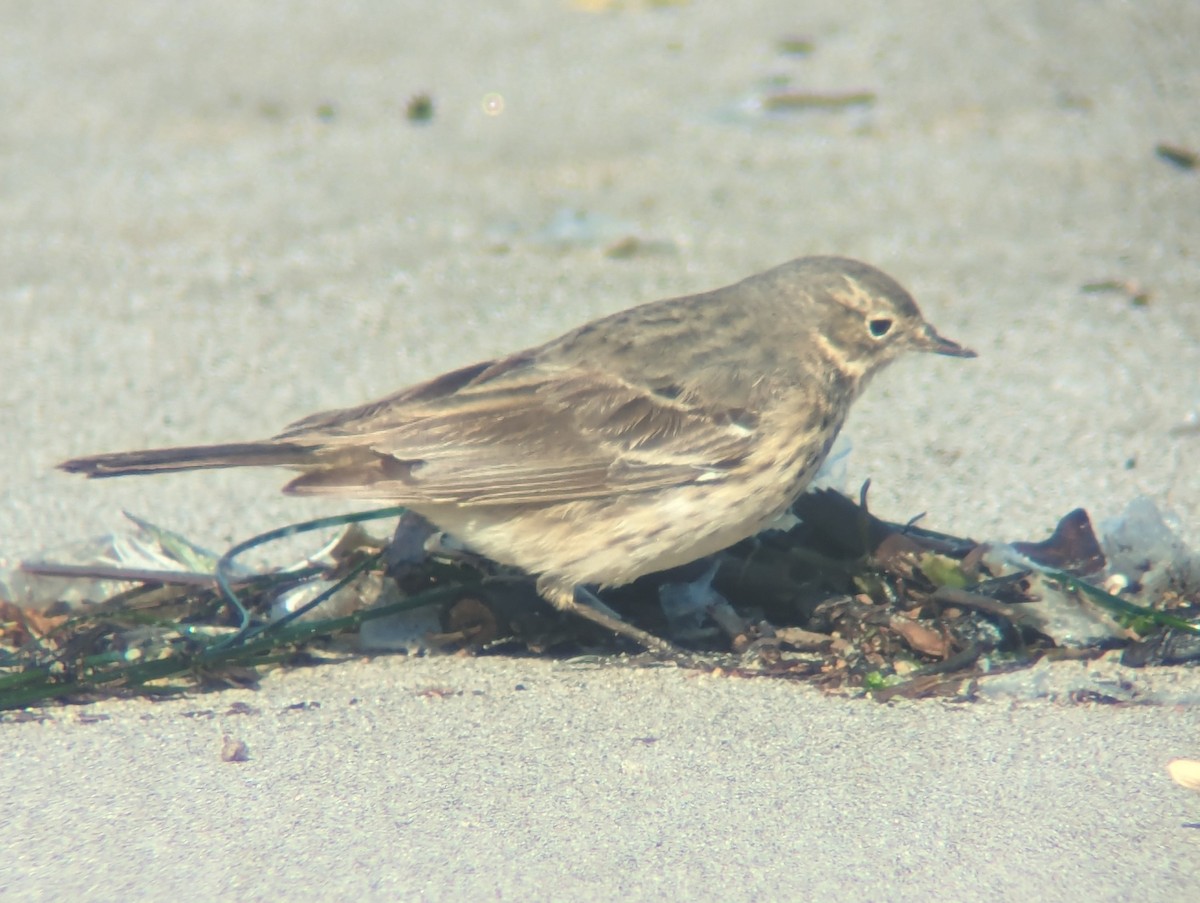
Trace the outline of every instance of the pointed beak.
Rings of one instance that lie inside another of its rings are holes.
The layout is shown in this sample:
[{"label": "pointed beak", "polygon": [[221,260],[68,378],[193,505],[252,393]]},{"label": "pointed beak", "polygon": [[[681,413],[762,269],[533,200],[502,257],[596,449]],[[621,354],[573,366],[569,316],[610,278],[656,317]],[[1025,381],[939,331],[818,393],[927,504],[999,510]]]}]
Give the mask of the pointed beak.
[{"label": "pointed beak", "polygon": [[915,340],[915,347],[919,351],[964,358],[973,358],[977,356],[976,352],[953,341],[940,336],[932,326],[926,325],[924,332]]}]

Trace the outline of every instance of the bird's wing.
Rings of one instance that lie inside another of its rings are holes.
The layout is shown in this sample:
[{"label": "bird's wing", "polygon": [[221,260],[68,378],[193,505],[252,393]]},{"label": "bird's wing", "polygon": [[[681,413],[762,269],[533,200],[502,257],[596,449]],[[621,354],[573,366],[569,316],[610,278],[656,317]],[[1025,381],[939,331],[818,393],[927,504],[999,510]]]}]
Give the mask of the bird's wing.
[{"label": "bird's wing", "polygon": [[704,400],[696,391],[640,385],[593,369],[550,367],[525,357],[457,371],[362,408],[311,417],[292,426],[276,439],[310,445],[330,464],[314,468],[289,485],[289,492],[355,495],[401,503],[507,504],[546,503],[657,489],[681,483],[719,479],[750,452],[756,439],[757,419],[746,409]]}]

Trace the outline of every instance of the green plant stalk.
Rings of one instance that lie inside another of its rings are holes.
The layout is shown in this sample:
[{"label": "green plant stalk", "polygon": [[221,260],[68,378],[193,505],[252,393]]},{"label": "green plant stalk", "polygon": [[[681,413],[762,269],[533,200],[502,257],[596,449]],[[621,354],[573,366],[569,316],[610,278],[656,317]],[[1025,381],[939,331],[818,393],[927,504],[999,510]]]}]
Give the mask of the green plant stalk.
[{"label": "green plant stalk", "polygon": [[448,601],[463,593],[461,585],[436,588],[390,605],[367,609],[334,619],[291,624],[236,646],[225,646],[224,640],[212,643],[197,652],[174,652],[163,658],[134,664],[112,666],[111,661],[99,662],[106,656],[92,656],[83,661],[84,670],[96,666],[86,679],[64,683],[55,681],[49,673],[49,666],[0,677],[0,710],[23,707],[44,699],[90,691],[123,679],[128,686],[136,686],[203,668],[232,664],[271,664],[263,656],[283,646],[296,645],[315,636],[352,631],[368,621]]},{"label": "green plant stalk", "polygon": [[283,527],[253,537],[234,546],[219,559],[215,571],[216,580],[226,598],[239,614],[239,636],[250,627],[250,614],[233,590],[228,577],[236,558],[245,552],[260,545],[302,533],[324,528],[379,519],[399,517],[408,510],[399,506],[371,511],[325,517]]},{"label": "green plant stalk", "polygon": [[1157,624],[1200,635],[1200,624],[1193,623],[1169,614],[1134,604],[1063,571],[1047,568],[1037,567],[1042,574],[1072,590],[1082,593],[1098,604],[1112,612],[1131,617],[1148,619]]}]

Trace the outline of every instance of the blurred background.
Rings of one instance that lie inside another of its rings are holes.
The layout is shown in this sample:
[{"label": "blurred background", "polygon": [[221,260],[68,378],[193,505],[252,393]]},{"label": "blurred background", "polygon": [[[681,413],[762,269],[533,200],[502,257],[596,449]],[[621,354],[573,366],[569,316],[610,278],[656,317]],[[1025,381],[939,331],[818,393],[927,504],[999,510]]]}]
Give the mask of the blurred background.
[{"label": "blurred background", "polygon": [[877,264],[910,288],[939,330],[981,352],[976,362],[904,361],[875,384],[849,422],[848,486],[871,476],[873,510],[898,521],[928,510],[927,526],[981,538],[1037,538],[1076,505],[1108,519],[1141,493],[1176,513],[1183,535],[1200,545],[1200,183],[1193,156],[1200,148],[1199,6],[1191,0],[945,3],[526,0],[522,2],[0,3],[0,557],[7,561],[120,527],[123,507],[214,547],[310,514],[353,507],[280,498],[276,473],[211,473],[89,484],[52,469],[67,456],[123,448],[261,437],[314,410],[355,404],[458,365],[542,341],[583,320],[642,301],[716,287],[803,253],[843,253]]}]

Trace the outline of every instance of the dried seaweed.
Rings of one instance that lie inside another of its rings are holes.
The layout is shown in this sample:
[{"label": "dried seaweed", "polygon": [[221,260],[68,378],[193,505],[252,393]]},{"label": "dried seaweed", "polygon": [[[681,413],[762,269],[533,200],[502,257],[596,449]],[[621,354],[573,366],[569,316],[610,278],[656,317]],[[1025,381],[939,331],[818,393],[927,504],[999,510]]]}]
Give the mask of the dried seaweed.
[{"label": "dried seaweed", "polygon": [[[981,674],[1022,667],[1048,654],[1092,655],[1122,645],[1133,664],[1195,660],[1200,654],[1200,593],[1174,587],[1147,603],[1133,594],[1140,585],[1111,572],[1085,512],[1071,512],[1044,542],[989,545],[907,524],[886,523],[869,512],[865,485],[857,503],[831,489],[808,493],[795,503],[796,526],[759,535],[706,562],[646,578],[604,595],[607,603],[631,621],[695,651],[693,663],[722,674],[812,680],[824,687],[859,688],[882,700],[936,695],[969,698]],[[394,508],[316,520],[275,530],[235,546],[218,559],[176,535],[140,520],[131,547],[153,549],[148,558],[124,555],[93,564],[26,564],[26,573],[71,578],[84,586],[112,589],[102,600],[69,604],[56,598],[0,600],[0,709],[113,695],[173,693],[204,685],[254,685],[265,667],[321,661],[329,637],[363,635],[362,625],[411,618],[415,609],[437,609],[440,625],[404,642],[425,650],[553,651],[561,654],[626,647],[588,622],[556,611],[539,599],[530,578],[451,546],[411,514],[405,514],[392,541],[372,539],[358,524],[403,513]],[[266,543],[332,526],[346,528],[332,544],[290,567],[256,574],[236,567],[237,557]]]}]

